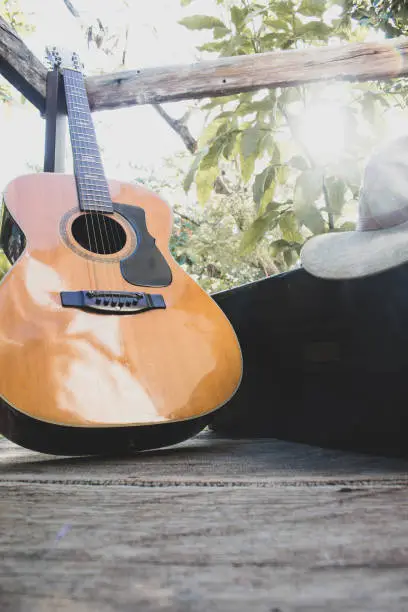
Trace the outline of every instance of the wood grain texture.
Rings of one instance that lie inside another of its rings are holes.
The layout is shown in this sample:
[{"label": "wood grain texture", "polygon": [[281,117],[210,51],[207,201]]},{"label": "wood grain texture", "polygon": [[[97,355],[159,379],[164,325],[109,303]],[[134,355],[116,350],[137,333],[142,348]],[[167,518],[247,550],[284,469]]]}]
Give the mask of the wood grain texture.
[{"label": "wood grain texture", "polygon": [[[264,88],[283,87],[331,79],[366,81],[373,79],[393,78],[408,75],[408,40],[402,37],[394,40],[380,43],[356,43],[299,50],[278,51],[254,55],[222,58],[193,64],[150,69],[138,69],[92,77],[85,81],[92,111],[141,104],[157,104],[163,102],[221,96]],[[46,69],[5,21],[0,18],[0,72],[36,106],[43,112],[45,108],[46,82]]]},{"label": "wood grain texture", "polygon": [[108,456],[95,458],[59,458],[29,451],[0,438],[0,480],[19,484],[27,482],[40,482],[45,484],[96,485],[116,485],[146,487],[166,486],[179,487],[201,486],[216,488],[225,486],[262,487],[280,486],[285,487],[307,486],[352,487],[363,487],[367,486],[388,487],[408,486],[408,460],[324,449],[317,447],[268,439],[243,440],[219,437],[207,431],[171,448],[145,452],[132,456],[112,459]]},{"label": "wood grain texture", "polygon": [[46,84],[46,77],[47,71],[44,65],[40,61],[29,49],[6,21],[0,15],[0,73],[4,76],[31,102],[42,112],[45,112]]},{"label": "wood grain texture", "polygon": [[120,273],[120,263],[115,256],[106,256],[107,263],[83,258],[65,244],[61,237],[60,223],[65,214],[77,206],[75,183],[73,176],[53,174],[37,174],[18,178],[9,185],[5,196],[7,207],[28,238],[26,250],[0,285],[0,395],[11,405],[34,418],[58,424],[92,426],[157,423],[192,418],[216,409],[233,394],[240,380],[242,368],[240,349],[233,329],[215,302],[178,266],[169,253],[168,242],[171,226],[170,209],[158,196],[141,187],[112,181],[110,185],[113,201],[138,206],[145,210],[148,229],[172,270],[173,280],[171,284],[156,291],[165,297],[166,309],[130,315],[103,315],[61,307],[59,292],[92,289],[120,291],[153,291],[148,287],[137,287],[126,282]]},{"label": "wood grain texture", "polygon": [[87,78],[86,85],[91,108],[97,110],[137,104],[150,104],[188,99],[228,95],[263,88],[283,87],[332,79],[365,81],[370,79],[391,78],[408,74],[408,41],[405,37],[383,43],[357,43],[298,50],[278,51],[260,54],[224,58],[187,65],[172,66],[163,68],[133,70]]},{"label": "wood grain texture", "polygon": [[403,612],[407,609],[408,527],[408,498],[406,492],[408,461],[366,456],[268,440],[247,441],[223,439],[204,434],[177,447],[119,460],[54,459],[23,450],[0,440],[0,514],[1,518],[0,605],[5,612],[103,611],[149,611],[206,612],[341,612],[348,610],[364,612]]}]

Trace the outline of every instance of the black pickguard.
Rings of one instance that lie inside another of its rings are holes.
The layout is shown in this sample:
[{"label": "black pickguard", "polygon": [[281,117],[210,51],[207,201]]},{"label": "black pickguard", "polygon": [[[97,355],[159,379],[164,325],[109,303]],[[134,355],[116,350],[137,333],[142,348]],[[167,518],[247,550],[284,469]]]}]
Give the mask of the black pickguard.
[{"label": "black pickguard", "polygon": [[125,259],[120,262],[121,273],[123,277],[128,283],[139,286],[154,287],[161,287],[168,286],[172,281],[172,275],[171,270],[166,260],[157,247],[154,239],[148,231],[146,223],[145,212],[142,208],[123,204],[113,203],[114,210],[126,219],[135,231],[137,238],[137,245],[135,251]]},{"label": "black pickguard", "polygon": [[[122,204],[114,203],[114,210],[126,219],[135,231],[137,238],[137,245],[133,253],[120,263],[121,272],[124,279],[131,284],[138,286],[155,287],[161,287],[168,286],[172,281],[172,274],[169,265],[157,247],[154,239],[147,229],[145,214],[143,208]],[[7,207],[3,203],[2,219],[0,231],[0,245],[12,265],[18,259],[25,247],[25,236],[8,211]]]}]

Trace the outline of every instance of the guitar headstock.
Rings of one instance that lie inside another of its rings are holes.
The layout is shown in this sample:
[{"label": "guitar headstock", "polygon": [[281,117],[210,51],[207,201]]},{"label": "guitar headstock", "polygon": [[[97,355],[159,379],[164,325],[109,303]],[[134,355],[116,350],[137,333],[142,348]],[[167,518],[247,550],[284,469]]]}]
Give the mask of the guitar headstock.
[{"label": "guitar headstock", "polygon": [[46,46],[46,60],[51,70],[52,69],[62,69],[64,68],[82,72],[83,66],[80,60],[78,53],[60,47],[54,46]]}]

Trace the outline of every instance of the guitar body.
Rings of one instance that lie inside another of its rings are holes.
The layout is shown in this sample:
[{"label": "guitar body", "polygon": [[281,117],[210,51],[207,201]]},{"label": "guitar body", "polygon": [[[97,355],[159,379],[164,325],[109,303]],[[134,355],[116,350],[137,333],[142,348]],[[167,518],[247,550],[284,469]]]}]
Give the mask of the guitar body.
[{"label": "guitar body", "polygon": [[[95,253],[85,249],[74,230],[76,218],[84,214],[79,210],[75,178],[68,175],[44,173],[20,177],[10,183],[5,194],[5,209],[26,238],[24,248],[0,285],[0,431],[16,443],[36,450],[58,454],[87,454],[121,452],[159,447],[185,439],[202,429],[211,420],[211,413],[230,399],[239,385],[242,372],[241,351],[233,329],[220,308],[175,262],[168,249],[172,220],[170,208],[157,195],[140,186],[110,180],[109,187],[115,211],[110,217],[122,228],[123,248],[113,253]],[[138,292],[161,295],[166,307],[132,313],[106,312],[62,305],[61,292],[84,291]],[[160,260],[157,267],[144,247],[152,243]],[[150,243],[137,226],[137,220],[144,217]],[[137,278],[149,278],[149,264],[154,284],[136,285]],[[7,254],[10,249],[8,244],[2,245]]]}]

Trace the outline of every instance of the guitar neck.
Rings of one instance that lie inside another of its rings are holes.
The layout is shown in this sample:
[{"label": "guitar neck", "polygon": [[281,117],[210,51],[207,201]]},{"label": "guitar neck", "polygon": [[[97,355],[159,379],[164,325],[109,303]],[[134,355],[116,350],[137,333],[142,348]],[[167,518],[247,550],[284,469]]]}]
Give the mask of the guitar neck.
[{"label": "guitar neck", "polygon": [[81,72],[64,68],[62,72],[66,97],[69,127],[74,166],[80,209],[86,211],[113,212],[113,206],[107,181],[104,172],[88,100],[83,76]]}]

